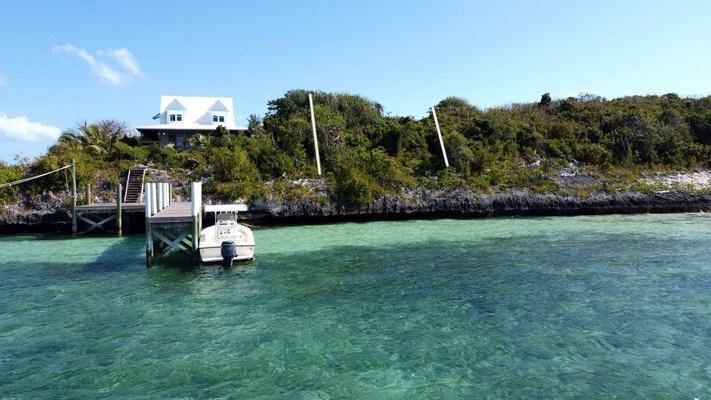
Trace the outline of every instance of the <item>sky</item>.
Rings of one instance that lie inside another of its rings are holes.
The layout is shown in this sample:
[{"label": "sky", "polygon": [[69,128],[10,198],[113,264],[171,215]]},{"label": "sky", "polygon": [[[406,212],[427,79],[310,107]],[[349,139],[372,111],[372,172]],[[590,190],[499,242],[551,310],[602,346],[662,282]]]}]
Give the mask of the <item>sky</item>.
[{"label": "sky", "polygon": [[588,1],[442,0],[435,1],[315,0],[152,1],[4,0],[0,8],[0,161],[13,165],[18,155],[31,160],[46,153],[61,133],[87,120],[116,119],[134,128],[155,123],[151,118],[160,111],[160,95],[232,97],[238,125],[245,126],[249,114],[266,115],[269,101],[280,98],[289,90],[297,89],[354,94],[379,102],[390,115],[424,117],[432,106],[448,96],[460,97],[483,109],[516,103],[537,102],[545,92],[557,99],[589,92],[611,99],[625,96],[676,93],[685,98],[711,95],[711,0]]}]

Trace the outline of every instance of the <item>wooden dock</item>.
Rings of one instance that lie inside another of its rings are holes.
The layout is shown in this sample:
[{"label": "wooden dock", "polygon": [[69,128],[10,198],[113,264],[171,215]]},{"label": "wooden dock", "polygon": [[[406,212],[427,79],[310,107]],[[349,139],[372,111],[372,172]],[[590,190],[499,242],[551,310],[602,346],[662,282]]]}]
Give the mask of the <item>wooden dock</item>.
[{"label": "wooden dock", "polygon": [[[118,186],[116,203],[106,203],[90,204],[74,207],[76,218],[86,222],[87,227],[84,231],[77,233],[76,228],[76,223],[73,219],[73,236],[86,233],[95,229],[100,229],[111,233],[115,232],[121,235],[122,231],[122,215],[126,213],[144,213],[146,226],[146,263],[149,268],[158,259],[171,250],[175,250],[188,256],[196,264],[199,260],[198,238],[201,230],[202,220],[202,189],[200,183],[196,182],[191,184],[191,202],[172,202],[172,187],[167,183],[144,183],[144,202],[138,203],[123,203],[121,195],[121,185]],[[86,201],[89,202],[89,194]]]},{"label": "wooden dock", "polygon": [[[112,221],[116,232],[120,236],[122,233],[122,216],[124,212],[129,213],[142,212],[141,203],[134,203],[124,204],[122,200],[122,184],[117,185],[117,203],[104,203],[92,204],[91,199],[90,185],[87,185],[85,193],[87,205],[76,206],[76,189],[73,190],[72,203],[72,232],[74,237],[80,234],[86,233],[94,229],[100,229],[111,233],[106,224]],[[87,223],[87,228],[81,232],[77,232],[77,220],[79,219]],[[143,209],[146,209],[144,204]]]},{"label": "wooden dock", "polygon": [[144,188],[145,196],[144,211],[146,215],[146,264],[149,268],[155,261],[171,250],[175,250],[190,257],[194,265],[199,261],[198,239],[201,230],[202,218],[201,211],[202,203],[201,184],[194,182],[191,186],[191,202],[172,202],[170,187],[165,184],[146,183]]},{"label": "wooden dock", "polygon": [[[98,203],[79,206],[76,207],[76,218],[86,222],[87,228],[83,231],[73,233],[78,234],[84,234],[95,229],[100,229],[106,232],[121,235],[123,227],[122,220],[123,222],[122,214],[129,213],[145,213],[145,203],[131,203],[127,204],[115,203]],[[114,227],[108,227],[106,223],[113,222]]]}]

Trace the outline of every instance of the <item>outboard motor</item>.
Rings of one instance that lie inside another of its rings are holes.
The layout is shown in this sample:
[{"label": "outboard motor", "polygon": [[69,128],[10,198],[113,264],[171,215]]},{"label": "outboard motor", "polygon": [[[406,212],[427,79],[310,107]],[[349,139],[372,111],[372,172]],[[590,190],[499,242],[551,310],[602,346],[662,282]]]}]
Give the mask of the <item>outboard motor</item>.
[{"label": "outboard motor", "polygon": [[233,263],[233,259],[236,255],[236,245],[234,241],[223,241],[221,244],[221,254],[223,258],[223,267],[228,268],[232,267]]}]

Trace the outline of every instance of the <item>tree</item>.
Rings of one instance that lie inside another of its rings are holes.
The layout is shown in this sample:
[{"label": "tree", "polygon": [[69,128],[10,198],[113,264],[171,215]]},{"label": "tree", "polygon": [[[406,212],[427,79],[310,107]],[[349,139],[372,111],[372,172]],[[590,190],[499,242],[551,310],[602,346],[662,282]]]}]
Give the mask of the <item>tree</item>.
[{"label": "tree", "polygon": [[200,149],[205,146],[209,143],[211,137],[210,136],[206,136],[199,133],[197,133],[187,138],[186,142],[190,147],[196,149]]},{"label": "tree", "polygon": [[63,132],[58,141],[67,143],[76,148],[97,155],[105,155],[111,152],[114,145],[121,139],[129,135],[129,127],[123,122],[105,119],[89,125],[86,120],[79,124],[73,129]]},{"label": "tree", "polygon": [[262,136],[264,133],[264,127],[262,122],[260,116],[255,114],[251,114],[248,119],[248,131],[251,137],[253,138]]}]

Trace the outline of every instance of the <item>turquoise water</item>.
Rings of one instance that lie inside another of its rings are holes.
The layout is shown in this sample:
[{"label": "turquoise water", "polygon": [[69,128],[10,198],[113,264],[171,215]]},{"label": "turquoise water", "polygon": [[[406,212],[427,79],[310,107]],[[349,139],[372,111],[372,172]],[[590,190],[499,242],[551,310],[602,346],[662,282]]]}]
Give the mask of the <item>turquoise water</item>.
[{"label": "turquoise water", "polygon": [[214,267],[184,268],[187,259],[175,254],[146,270],[144,236],[68,238],[64,236],[0,236],[0,398],[305,398],[403,398],[710,398],[711,389],[711,217],[707,214],[654,215],[387,222],[276,228],[255,231],[258,258],[225,271]]}]

